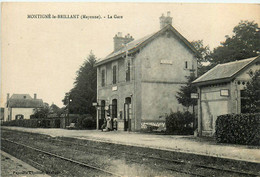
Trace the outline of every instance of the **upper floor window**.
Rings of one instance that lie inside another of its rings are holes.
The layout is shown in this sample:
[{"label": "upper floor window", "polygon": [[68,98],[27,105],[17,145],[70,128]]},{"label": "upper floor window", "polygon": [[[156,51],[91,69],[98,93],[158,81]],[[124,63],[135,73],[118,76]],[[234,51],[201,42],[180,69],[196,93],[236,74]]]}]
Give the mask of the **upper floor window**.
[{"label": "upper floor window", "polygon": [[101,73],[101,86],[104,87],[105,85],[105,70],[102,70]]},{"label": "upper floor window", "polygon": [[131,73],[130,68],[130,61],[127,61],[127,65],[126,74],[126,81],[130,81],[130,71]]},{"label": "upper floor window", "polygon": [[188,61],[185,61],[185,69],[188,69]]},{"label": "upper floor window", "polygon": [[117,82],[117,66],[113,66],[113,84],[116,84]]}]

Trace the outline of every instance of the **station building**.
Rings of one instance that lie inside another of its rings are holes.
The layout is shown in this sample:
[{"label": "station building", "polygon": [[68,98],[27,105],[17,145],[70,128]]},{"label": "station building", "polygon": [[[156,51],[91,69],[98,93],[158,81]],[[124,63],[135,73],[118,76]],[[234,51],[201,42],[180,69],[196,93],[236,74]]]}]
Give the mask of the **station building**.
[{"label": "station building", "polygon": [[246,103],[245,100],[244,92],[246,85],[251,79],[251,77],[256,70],[260,70],[260,56],[246,59],[222,64],[216,66],[194,81],[192,82],[197,86],[199,95],[198,104],[198,131],[199,135],[206,136],[213,136],[215,132],[215,124],[217,116],[227,114],[233,114],[246,113],[244,108]]},{"label": "station building", "polygon": [[186,76],[188,76],[192,73],[197,73],[197,51],[172,25],[172,18],[168,11],[167,16],[162,15],[160,18],[160,30],[135,41],[129,34],[123,37],[119,32],[114,38],[114,51],[106,57],[97,61],[97,115],[97,127],[100,128],[106,116],[106,109],[110,112],[112,118],[117,118],[119,130],[137,131],[147,127],[147,125],[155,125],[161,127],[165,127],[165,115],[178,110],[182,111],[184,108],[178,102],[175,96],[181,85],[185,84],[187,80]]}]

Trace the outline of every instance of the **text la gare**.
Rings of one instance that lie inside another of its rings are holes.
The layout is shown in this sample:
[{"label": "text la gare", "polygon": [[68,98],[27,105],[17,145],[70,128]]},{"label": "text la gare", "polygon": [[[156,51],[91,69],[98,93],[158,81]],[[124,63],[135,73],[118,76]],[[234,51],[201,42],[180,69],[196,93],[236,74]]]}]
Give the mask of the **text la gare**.
[{"label": "text la gare", "polygon": [[112,18],[117,19],[122,19],[124,17],[119,15],[115,15],[111,16],[113,15],[108,15],[107,18],[110,19],[114,19]]}]

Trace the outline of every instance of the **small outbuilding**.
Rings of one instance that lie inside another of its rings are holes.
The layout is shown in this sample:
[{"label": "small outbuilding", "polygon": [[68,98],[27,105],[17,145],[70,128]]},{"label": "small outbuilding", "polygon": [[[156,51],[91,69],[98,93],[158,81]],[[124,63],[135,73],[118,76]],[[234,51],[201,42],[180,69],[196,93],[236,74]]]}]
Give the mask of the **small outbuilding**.
[{"label": "small outbuilding", "polygon": [[219,64],[194,81],[193,82],[197,87],[199,97],[198,100],[198,131],[199,135],[206,136],[213,136],[215,132],[215,123],[218,115],[229,114],[236,113],[234,114],[245,113],[245,103],[244,92],[246,85],[250,80],[252,76],[256,70],[260,70],[260,56],[256,57],[250,58],[223,64]]}]

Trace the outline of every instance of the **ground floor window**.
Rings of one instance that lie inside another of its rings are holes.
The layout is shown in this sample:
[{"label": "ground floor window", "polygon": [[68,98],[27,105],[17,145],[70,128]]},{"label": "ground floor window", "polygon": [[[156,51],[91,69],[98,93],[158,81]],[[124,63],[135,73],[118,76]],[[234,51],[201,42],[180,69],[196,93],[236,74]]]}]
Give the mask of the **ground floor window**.
[{"label": "ground floor window", "polygon": [[24,115],[20,114],[16,115],[15,118],[16,120],[23,119],[24,119]]}]

